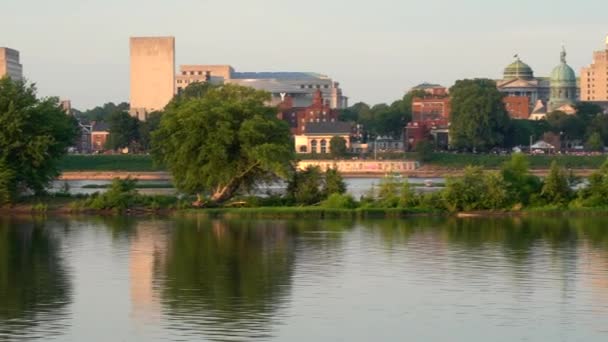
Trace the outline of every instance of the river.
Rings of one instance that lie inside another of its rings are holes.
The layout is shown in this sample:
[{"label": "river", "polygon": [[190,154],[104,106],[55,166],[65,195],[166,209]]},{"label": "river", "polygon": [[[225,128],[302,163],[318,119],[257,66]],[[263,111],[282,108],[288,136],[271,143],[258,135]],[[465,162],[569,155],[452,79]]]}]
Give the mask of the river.
[{"label": "river", "polygon": [[171,218],[86,217],[74,218],[0,218],[0,341],[276,341],[608,341],[608,217],[458,219],[454,218],[416,218],[400,220],[227,220],[195,216]]},{"label": "river", "polygon": [[[112,182],[108,180],[70,180],[66,181],[58,180],[51,183],[50,192],[58,192],[64,190],[67,183],[67,188],[71,194],[92,194],[96,192],[103,192],[107,190],[106,188],[92,188],[86,187],[91,185],[98,186],[107,185]],[[369,192],[372,187],[378,187],[382,180],[381,178],[346,178],[347,191],[357,199]],[[150,195],[172,195],[176,194],[176,190],[171,187],[170,181],[158,181],[142,180],[137,183],[145,186],[146,185],[159,185],[157,184],[167,185],[167,188],[146,188],[138,189],[139,193]],[[425,182],[429,181],[436,185],[441,185],[445,182],[445,178],[430,178],[426,179],[416,178],[408,178],[408,182],[421,191],[434,191],[440,188],[436,187],[429,188],[425,187]],[[273,185],[265,185],[254,191],[254,195],[263,195],[270,191],[272,193],[281,193],[285,191],[286,187],[286,183],[280,182]]]}]

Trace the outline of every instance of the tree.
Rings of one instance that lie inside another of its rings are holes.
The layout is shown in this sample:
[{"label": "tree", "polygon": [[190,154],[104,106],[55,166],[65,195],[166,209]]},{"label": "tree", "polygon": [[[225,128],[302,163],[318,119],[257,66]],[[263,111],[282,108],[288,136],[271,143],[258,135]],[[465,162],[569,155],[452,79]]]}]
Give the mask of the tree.
[{"label": "tree", "polygon": [[59,174],[57,167],[58,161],[66,154],[67,148],[73,144],[78,132],[76,120],[72,117],[65,114],[61,108],[57,98],[49,98],[37,99],[35,85],[12,81],[9,77],[0,79],[0,175],[0,191],[5,193],[1,196],[6,200],[13,201],[19,192],[28,189],[37,194],[43,193],[48,184]]},{"label": "tree", "polygon": [[558,166],[557,162],[553,160],[549,174],[545,179],[541,192],[541,197],[549,204],[563,205],[567,204],[570,199],[572,192],[568,182],[568,178],[564,170]]},{"label": "tree", "polygon": [[421,141],[416,144],[415,149],[416,155],[417,153],[417,158],[419,161],[426,162],[431,160],[433,155],[433,145],[431,142],[427,141]]},{"label": "tree", "polygon": [[321,171],[318,166],[309,166],[305,169],[294,173],[287,186],[287,193],[297,204],[308,205],[316,204],[323,200],[325,196],[320,187],[323,185],[323,179]]},{"label": "tree", "polygon": [[338,170],[333,168],[326,169],[324,183],[323,192],[326,197],[332,194],[344,194],[346,191],[346,185],[342,176]]},{"label": "tree", "polygon": [[124,112],[129,110],[129,103],[124,102],[117,104],[110,102],[102,106],[98,106],[92,109],[82,112],[76,111],[78,117],[89,121],[99,121],[107,122],[111,115],[117,112]]},{"label": "tree", "polygon": [[602,151],[604,148],[604,144],[600,135],[601,134],[597,132],[593,132],[589,137],[586,142],[585,146],[587,150],[592,151]]},{"label": "tree", "polygon": [[526,155],[520,153],[516,153],[511,156],[511,159],[503,164],[501,172],[503,178],[512,203],[513,204],[519,203],[523,205],[529,204],[532,195],[537,193],[541,190],[542,184],[541,180],[537,177],[531,174],[529,170],[529,161]]},{"label": "tree", "polygon": [[473,150],[471,149],[487,150],[503,144],[509,124],[509,117],[502,101],[503,96],[497,89],[494,81],[487,79],[476,79],[472,80],[460,80],[450,89],[451,101],[451,120],[450,134],[455,148]]},{"label": "tree", "polygon": [[603,113],[602,107],[594,103],[588,102],[578,102],[575,107],[577,113],[576,115],[580,117],[586,123],[584,124],[589,124],[594,118]]},{"label": "tree", "polygon": [[346,143],[347,143],[345,139],[339,136],[335,136],[331,138],[330,143],[330,149],[331,155],[335,158],[344,157],[347,153],[347,147]]},{"label": "tree", "polygon": [[108,120],[110,134],[106,143],[106,148],[113,150],[121,149],[127,147],[131,147],[133,143],[139,142],[140,136],[139,132],[140,126],[140,122],[137,118],[133,117],[126,112],[122,111],[123,112],[115,112],[111,114]]},{"label": "tree", "polygon": [[270,98],[270,94],[247,87],[230,84],[208,89],[202,97],[182,99],[179,103],[170,103],[166,108],[159,127],[152,135],[153,154],[156,161],[166,166],[173,176],[173,182],[177,189],[188,194],[197,194],[200,202],[204,194],[209,194],[213,202],[224,202],[233,196],[239,189],[248,190],[261,183],[274,181],[278,177],[287,177],[291,169],[291,163],[294,157],[293,144],[287,124],[277,119],[275,109],[264,105]]},{"label": "tree", "polygon": [[589,184],[579,192],[579,196],[578,200],[584,207],[606,207],[608,204],[608,160],[602,164],[600,169],[595,172],[588,178]]},{"label": "tree", "polygon": [[163,113],[156,111],[148,114],[146,121],[139,123],[139,135],[141,146],[143,150],[147,151],[151,149],[152,141],[152,134],[160,125],[161,118]]},{"label": "tree", "polygon": [[583,139],[585,134],[585,122],[577,115],[570,115],[560,111],[555,111],[548,114],[546,119],[549,125],[550,130],[555,133],[562,135],[565,139],[570,140],[576,140]]},{"label": "tree", "polygon": [[588,133],[591,134],[596,132],[600,134],[604,145],[608,145],[608,115],[600,114],[595,117],[591,122],[588,127]]}]

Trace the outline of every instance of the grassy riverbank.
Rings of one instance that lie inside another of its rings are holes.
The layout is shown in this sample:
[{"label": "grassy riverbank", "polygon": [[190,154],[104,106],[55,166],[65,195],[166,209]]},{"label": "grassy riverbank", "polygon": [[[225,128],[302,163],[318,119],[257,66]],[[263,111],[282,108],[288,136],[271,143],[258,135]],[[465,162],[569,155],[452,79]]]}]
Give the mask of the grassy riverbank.
[{"label": "grassy riverbank", "polygon": [[[106,171],[145,172],[166,171],[162,168],[155,165],[150,155],[68,155],[62,159],[59,165],[59,169],[64,172],[85,171]],[[510,156],[486,154],[464,154],[442,153],[432,153],[424,164],[432,167],[456,169],[462,169],[470,165],[479,166],[490,169],[497,169],[505,162],[509,160]],[[603,155],[584,156],[566,155],[534,155],[528,157],[531,169],[548,169],[554,160],[563,167],[571,169],[598,169],[607,158]],[[378,156],[387,159],[416,159],[416,153],[384,155]],[[329,158],[319,154],[316,158]]]}]

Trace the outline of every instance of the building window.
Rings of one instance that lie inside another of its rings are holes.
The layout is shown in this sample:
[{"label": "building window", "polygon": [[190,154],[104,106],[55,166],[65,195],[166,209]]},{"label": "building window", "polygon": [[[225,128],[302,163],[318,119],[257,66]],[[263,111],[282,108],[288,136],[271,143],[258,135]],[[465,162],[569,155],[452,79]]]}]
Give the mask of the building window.
[{"label": "building window", "polygon": [[186,71],[182,71],[182,75],[187,75],[187,72]]},{"label": "building window", "polygon": [[311,151],[312,153],[316,153],[317,151],[317,142],[316,140],[312,140],[310,144],[311,144]]},{"label": "building window", "polygon": [[307,151],[307,147],[305,146],[300,146],[299,151],[301,153],[306,153]]},{"label": "building window", "polygon": [[198,71],[198,75],[202,75],[202,71]]},{"label": "building window", "polygon": [[321,153],[323,154],[327,153],[327,144],[326,140],[322,139],[324,140],[321,140],[320,144],[321,148]]}]

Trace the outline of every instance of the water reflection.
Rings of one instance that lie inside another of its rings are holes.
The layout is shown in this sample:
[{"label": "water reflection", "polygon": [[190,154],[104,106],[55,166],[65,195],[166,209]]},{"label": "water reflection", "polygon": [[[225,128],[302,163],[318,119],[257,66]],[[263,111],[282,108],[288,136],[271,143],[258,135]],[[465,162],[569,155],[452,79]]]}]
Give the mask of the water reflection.
[{"label": "water reflection", "polygon": [[39,338],[46,338],[63,333],[66,327],[67,307],[71,299],[71,285],[68,272],[60,255],[60,250],[57,236],[53,230],[45,228],[45,224],[43,220],[25,221],[5,217],[0,219],[0,340],[17,336],[29,340]]},{"label": "water reflection", "polygon": [[62,221],[0,220],[0,340],[29,340],[39,337],[73,340],[180,340],[187,341],[210,340],[269,340],[292,341],[329,340],[400,340],[407,336],[414,340],[574,340],[601,341],[607,338],[608,300],[608,217],[545,217],[466,219],[426,217],[397,220],[255,220],[217,219],[196,216],[173,218],[81,218]]}]

